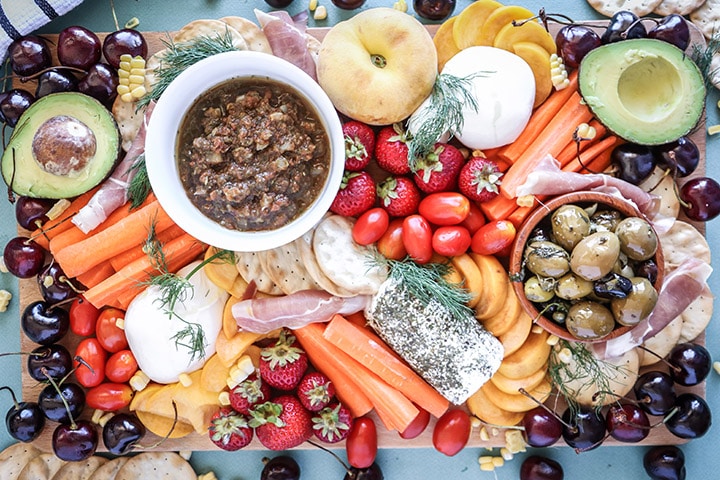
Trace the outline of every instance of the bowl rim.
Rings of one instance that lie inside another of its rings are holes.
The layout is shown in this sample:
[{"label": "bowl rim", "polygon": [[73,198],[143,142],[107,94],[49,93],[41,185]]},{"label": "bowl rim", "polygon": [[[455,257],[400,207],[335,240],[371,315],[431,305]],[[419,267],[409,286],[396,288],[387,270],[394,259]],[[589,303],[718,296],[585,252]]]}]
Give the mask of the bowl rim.
[{"label": "bowl rim", "polygon": [[[341,183],[344,169],[344,141],[340,119],[333,104],[319,85],[306,73],[288,61],[266,53],[251,51],[233,51],[214,55],[198,62],[184,70],[168,86],[156,103],[147,127],[147,138],[145,154],[149,181],[160,204],[173,221],[185,231],[204,243],[228,250],[252,252],[272,249],[293,241],[303,235],[318,223],[327,212]],[[274,230],[256,231],[240,231],[226,228],[207,217],[189,200],[179,178],[175,153],[177,132],[186,112],[202,93],[217,85],[235,78],[255,78],[280,82],[296,90],[316,111],[328,135],[330,146],[330,166],[326,181],[316,201],[307,208],[305,212],[287,224]]]},{"label": "bowl rim", "polygon": [[[518,229],[509,260],[509,274],[514,291],[520,302],[523,309],[533,320],[537,324],[549,333],[566,340],[583,343],[602,343],[622,335],[635,327],[618,325],[606,336],[596,339],[584,339],[575,337],[564,327],[541,315],[533,303],[526,298],[524,293],[523,272],[523,261],[525,246],[532,231],[541,221],[562,205],[573,203],[602,203],[620,211],[626,216],[636,216],[647,220],[646,216],[630,201],[617,195],[604,192],[588,191],[578,191],[556,196],[544,201],[532,212]],[[664,258],[660,241],[654,257],[658,267],[658,276],[653,286],[659,292],[664,279]]]}]

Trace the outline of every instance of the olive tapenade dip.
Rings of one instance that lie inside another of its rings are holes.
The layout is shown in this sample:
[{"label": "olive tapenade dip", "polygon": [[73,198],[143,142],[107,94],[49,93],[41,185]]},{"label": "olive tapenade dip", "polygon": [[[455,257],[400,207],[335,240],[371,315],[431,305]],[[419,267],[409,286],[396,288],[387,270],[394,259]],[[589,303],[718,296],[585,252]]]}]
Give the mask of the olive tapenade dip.
[{"label": "olive tapenade dip", "polygon": [[278,229],[302,214],[320,194],[329,174],[330,166],[329,138],[317,113],[292,87],[262,78],[239,77],[225,81],[202,94],[188,111],[181,124],[177,144],[178,169],[181,181],[190,200],[203,214],[228,229],[243,231],[262,231]]}]

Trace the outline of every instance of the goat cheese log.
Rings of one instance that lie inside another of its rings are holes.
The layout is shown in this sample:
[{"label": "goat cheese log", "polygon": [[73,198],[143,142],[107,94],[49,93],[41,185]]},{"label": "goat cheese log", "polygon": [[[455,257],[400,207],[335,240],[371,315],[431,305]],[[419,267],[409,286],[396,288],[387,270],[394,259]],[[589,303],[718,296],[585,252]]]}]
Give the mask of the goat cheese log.
[{"label": "goat cheese log", "polygon": [[380,337],[434,388],[451,402],[457,405],[461,404],[487,382],[499,367],[503,357],[503,345],[470,314],[459,318],[435,300],[431,300],[427,305],[411,294],[401,281],[391,278],[382,284],[365,311],[367,321]]}]

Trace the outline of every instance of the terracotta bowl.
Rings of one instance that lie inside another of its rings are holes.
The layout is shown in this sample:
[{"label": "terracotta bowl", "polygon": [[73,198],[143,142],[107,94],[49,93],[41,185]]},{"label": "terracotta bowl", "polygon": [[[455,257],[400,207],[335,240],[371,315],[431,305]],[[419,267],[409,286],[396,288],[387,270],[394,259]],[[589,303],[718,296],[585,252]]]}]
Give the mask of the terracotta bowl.
[{"label": "terracotta bowl", "polygon": [[[523,258],[526,244],[533,231],[541,222],[558,208],[567,204],[574,204],[585,207],[598,203],[618,211],[626,217],[640,217],[645,218],[631,202],[610,194],[587,191],[581,191],[555,197],[547,201],[535,210],[531,214],[518,230],[510,259],[509,273],[511,278],[518,279],[512,282],[514,290],[526,312],[534,319],[536,323],[552,334],[564,339],[588,343],[603,342],[621,335],[633,327],[618,324],[610,334],[601,338],[592,340],[580,339],[574,336],[563,326],[540,314],[534,303],[527,299],[524,292],[524,284],[522,280],[525,276],[523,265]],[[664,261],[661,248],[659,244],[654,259],[658,268],[658,276],[653,286],[658,292],[663,282],[664,270]]]}]

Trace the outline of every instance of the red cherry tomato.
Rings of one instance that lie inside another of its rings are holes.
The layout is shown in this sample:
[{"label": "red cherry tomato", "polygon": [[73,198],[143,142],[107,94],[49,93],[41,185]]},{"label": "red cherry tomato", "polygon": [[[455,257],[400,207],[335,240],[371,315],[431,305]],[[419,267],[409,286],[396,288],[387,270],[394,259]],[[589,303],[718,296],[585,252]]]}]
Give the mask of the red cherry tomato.
[{"label": "red cherry tomato", "polygon": [[437,228],[433,234],[432,241],[432,245],[433,249],[437,254],[449,257],[460,255],[466,252],[471,243],[471,236],[469,232],[464,226],[457,225],[451,226],[442,226]]},{"label": "red cherry tomato", "polygon": [[359,245],[369,245],[375,243],[380,239],[387,229],[389,224],[389,216],[386,210],[380,207],[376,207],[369,210],[362,214],[356,221],[352,231],[353,238]]},{"label": "red cherry tomato", "polygon": [[473,252],[483,255],[494,255],[506,249],[513,243],[516,233],[516,228],[510,221],[504,220],[500,220],[487,223],[474,233],[470,247]]},{"label": "red cherry tomato", "polygon": [[72,303],[69,310],[70,330],[76,335],[84,337],[92,335],[95,331],[96,324],[100,311],[95,307],[82,296],[78,296]]},{"label": "red cherry tomato", "polygon": [[107,352],[114,353],[124,349],[128,348],[128,342],[124,330],[117,325],[118,320],[124,320],[125,313],[121,310],[116,308],[106,308],[101,311],[96,324],[96,335],[98,340],[102,346]]},{"label": "red cherry tomato", "polygon": [[107,358],[107,352],[96,338],[84,338],[78,345],[75,352],[75,356],[82,359],[84,363],[74,360],[76,378],[81,385],[88,388],[96,386],[103,382],[105,378],[105,366]]},{"label": "red cherry tomato", "polygon": [[385,232],[377,242],[377,247],[379,252],[388,259],[397,260],[401,260],[407,255],[407,251],[403,243],[402,236],[402,232],[403,218],[398,218],[391,221]]},{"label": "red cherry tomato", "polygon": [[457,225],[464,221],[467,217],[470,211],[470,202],[467,197],[457,192],[437,192],[429,195],[422,199],[418,208],[418,212],[430,223],[436,225]]},{"label": "red cherry tomato", "polygon": [[137,371],[138,369],[138,364],[133,354],[129,349],[125,349],[111,355],[106,362],[105,371],[107,377],[111,382],[120,383],[128,382]]},{"label": "red cherry tomato", "polygon": [[465,411],[458,409],[449,410],[439,418],[434,428],[433,435],[433,444],[436,450],[448,456],[454,456],[464,448],[469,439],[471,431],[471,421],[469,416]]},{"label": "red cherry tomato", "polygon": [[461,224],[463,226],[467,228],[471,235],[472,235],[481,227],[486,224],[487,221],[481,209],[474,202],[470,202],[470,207],[469,214]]},{"label": "red cherry tomato", "polygon": [[89,407],[107,412],[114,411],[127,407],[131,402],[133,395],[133,390],[127,383],[109,383],[105,382],[87,390],[86,395],[86,403]]},{"label": "red cherry tomato", "polygon": [[427,220],[421,215],[415,214],[405,218],[402,225],[402,242],[409,256],[418,263],[423,264],[430,261],[433,253],[432,244],[432,230]]},{"label": "red cherry tomato", "polygon": [[376,426],[373,420],[367,417],[360,417],[354,421],[346,440],[346,451],[349,464],[354,467],[360,469],[370,467],[375,460],[377,452],[377,433]]},{"label": "red cherry tomato", "polygon": [[430,413],[424,409],[418,407],[419,412],[416,417],[404,431],[399,433],[400,437],[404,439],[412,439],[418,437],[426,428],[429,423],[430,419]]}]

